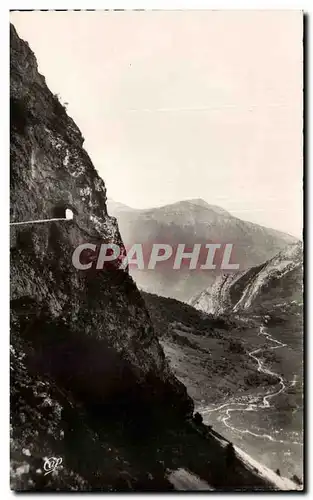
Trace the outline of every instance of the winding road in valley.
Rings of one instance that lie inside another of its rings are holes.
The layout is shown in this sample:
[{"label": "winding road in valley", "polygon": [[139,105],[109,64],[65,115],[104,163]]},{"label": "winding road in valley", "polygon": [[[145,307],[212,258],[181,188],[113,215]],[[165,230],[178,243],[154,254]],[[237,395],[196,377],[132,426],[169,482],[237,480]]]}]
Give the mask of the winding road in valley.
[{"label": "winding road in valley", "polygon": [[[233,412],[261,411],[272,407],[271,400],[286,390],[287,386],[283,377],[265,366],[265,362],[262,358],[262,352],[266,350],[273,350],[285,347],[287,345],[273,338],[266,330],[266,326],[261,326],[258,335],[263,336],[270,343],[265,347],[260,347],[249,352],[249,356],[256,361],[258,371],[262,373],[276,377],[278,381],[274,390],[272,389],[263,395],[246,396],[246,401],[233,399],[216,407],[204,407],[196,409],[205,417],[214,412],[218,412],[221,421],[227,427],[233,431],[243,434],[249,434],[255,437],[278,443],[291,444],[287,441],[279,440],[266,433],[258,434],[247,429],[239,429],[233,426],[231,419]],[[235,446],[236,453],[247,467],[257,472],[258,475],[271,483],[278,490],[285,490],[289,491],[294,490],[303,489],[291,480],[278,474],[262,463],[256,461],[253,457],[237,446]],[[209,484],[188,470],[182,468],[171,472],[168,477],[169,481],[174,485],[175,490],[191,491],[200,490],[204,490],[209,491],[214,489]],[[296,376],[293,380],[289,385],[292,386],[296,384]],[[221,436],[219,437],[224,441],[223,445],[226,445],[227,440]],[[293,444],[301,445],[302,443],[294,442]],[[216,432],[215,436],[220,436]]]},{"label": "winding road in valley", "polygon": [[263,410],[271,407],[271,399],[286,391],[286,383],[283,377],[279,374],[271,370],[265,366],[265,361],[261,359],[261,355],[264,350],[273,350],[285,347],[287,345],[275,339],[266,331],[266,327],[264,325],[260,327],[258,335],[263,335],[268,341],[273,343],[275,345],[258,348],[249,352],[249,356],[257,362],[259,372],[276,377],[278,380],[278,388],[269,391],[264,395],[252,395],[247,397],[245,403],[241,397],[241,401],[234,399],[215,407],[210,406],[197,409],[204,417],[214,412],[219,412],[222,421],[224,425],[233,431],[242,434],[248,434],[255,437],[270,440],[268,441],[287,444],[297,444],[301,446],[303,443],[286,441],[274,438],[272,435],[265,433],[256,433],[248,429],[239,429],[232,426],[231,422],[232,412],[246,412]]}]

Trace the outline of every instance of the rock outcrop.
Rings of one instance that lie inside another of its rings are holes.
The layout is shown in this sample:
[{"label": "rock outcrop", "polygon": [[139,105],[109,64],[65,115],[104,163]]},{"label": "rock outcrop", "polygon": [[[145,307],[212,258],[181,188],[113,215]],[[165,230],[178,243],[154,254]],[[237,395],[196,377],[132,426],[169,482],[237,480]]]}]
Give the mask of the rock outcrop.
[{"label": "rock outcrop", "polygon": [[244,311],[248,309],[258,308],[267,302],[270,309],[280,302],[285,303],[296,301],[302,303],[302,283],[303,279],[302,264],[302,259],[303,251],[301,242],[288,246],[274,257],[260,265],[243,272],[235,273],[221,276],[217,278],[213,286],[202,292],[191,300],[190,304],[196,308],[210,314],[218,315],[226,313]]}]

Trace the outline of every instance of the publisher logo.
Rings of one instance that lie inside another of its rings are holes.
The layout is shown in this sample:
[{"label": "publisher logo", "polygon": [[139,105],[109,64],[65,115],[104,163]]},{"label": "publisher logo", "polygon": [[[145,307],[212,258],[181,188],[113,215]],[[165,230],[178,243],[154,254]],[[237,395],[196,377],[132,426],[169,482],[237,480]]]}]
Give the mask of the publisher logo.
[{"label": "publisher logo", "polygon": [[45,475],[46,475],[58,469],[62,462],[62,458],[60,457],[52,457],[48,458],[45,458],[44,465],[43,467],[46,472],[45,471]]}]

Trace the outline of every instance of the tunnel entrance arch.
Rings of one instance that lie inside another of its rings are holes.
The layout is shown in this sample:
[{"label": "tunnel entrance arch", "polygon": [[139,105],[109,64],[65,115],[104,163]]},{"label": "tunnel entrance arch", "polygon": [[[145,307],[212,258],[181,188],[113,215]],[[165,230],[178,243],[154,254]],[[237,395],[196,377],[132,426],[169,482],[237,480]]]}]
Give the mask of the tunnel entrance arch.
[{"label": "tunnel entrance arch", "polygon": [[74,219],[77,214],[77,211],[72,205],[68,204],[58,204],[53,208],[52,215],[53,218],[65,219],[70,220]]}]

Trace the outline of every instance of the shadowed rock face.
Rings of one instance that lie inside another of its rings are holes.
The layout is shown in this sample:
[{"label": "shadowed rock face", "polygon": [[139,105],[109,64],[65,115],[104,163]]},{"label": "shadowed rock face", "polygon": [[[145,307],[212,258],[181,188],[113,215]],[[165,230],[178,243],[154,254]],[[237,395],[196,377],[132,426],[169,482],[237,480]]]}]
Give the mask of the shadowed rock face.
[{"label": "shadowed rock face", "polygon": [[[82,457],[88,453],[93,475],[102,468],[95,457],[103,446],[94,421],[111,417],[136,421],[139,415],[156,419],[167,414],[180,415],[183,419],[192,412],[193,407],[183,385],[172,375],[151,325],[144,303],[128,272],[116,269],[77,271],[72,264],[72,253],[78,244],[110,242],[122,245],[116,219],[108,216],[106,206],[106,189],[83,146],[83,138],[78,128],[54,95],[47,88],[44,77],[38,73],[36,59],[26,42],[22,41],[11,26],[11,222],[30,221],[55,217],[57,207],[69,207],[76,216],[72,219],[17,226],[11,228],[11,341],[12,365],[11,388],[12,440],[12,484],[14,489],[84,488],[90,486],[89,470]],[[55,456],[63,456],[63,473],[44,475],[35,471],[43,467],[43,456]],[[96,487],[104,479],[100,471],[92,486]]]}]

